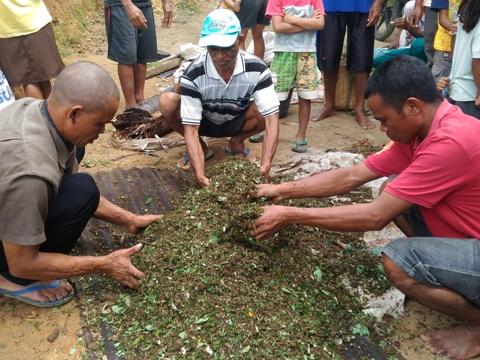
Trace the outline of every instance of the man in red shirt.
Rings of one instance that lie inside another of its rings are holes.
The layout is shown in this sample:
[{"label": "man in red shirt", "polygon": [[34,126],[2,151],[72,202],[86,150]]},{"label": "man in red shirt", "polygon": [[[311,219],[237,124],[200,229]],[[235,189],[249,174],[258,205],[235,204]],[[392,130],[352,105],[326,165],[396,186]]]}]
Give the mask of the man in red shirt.
[{"label": "man in red shirt", "polygon": [[431,308],[466,321],[464,325],[427,334],[423,339],[431,351],[455,359],[468,359],[480,353],[480,240],[480,144],[478,140],[480,121],[466,115],[443,99],[437,90],[429,69],[421,60],[404,55],[385,64],[369,80],[365,94],[369,107],[385,132],[394,143],[391,147],[366,159],[364,163],[353,167],[324,172],[298,181],[274,185],[266,184],[258,186],[257,196],[266,196],[276,202],[289,198],[326,197],[347,192],[365,183],[383,176],[391,176],[391,180],[376,200],[370,203],[324,208],[299,208],[275,205],[265,207],[263,215],[256,221],[253,235],[259,240],[275,233],[288,224],[302,224],[340,231],[356,231],[379,230],[391,221],[395,222],[408,237],[395,240],[384,248],[382,258],[385,272],[391,283],[410,298]]}]

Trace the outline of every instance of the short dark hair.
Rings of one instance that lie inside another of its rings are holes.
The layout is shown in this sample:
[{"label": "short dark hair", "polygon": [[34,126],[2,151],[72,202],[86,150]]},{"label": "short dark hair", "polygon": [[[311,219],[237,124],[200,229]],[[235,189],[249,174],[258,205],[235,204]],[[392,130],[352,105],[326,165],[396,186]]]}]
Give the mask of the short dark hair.
[{"label": "short dark hair", "polygon": [[424,62],[417,58],[410,56],[399,56],[387,62],[378,68],[370,78],[367,84],[365,92],[365,98],[367,99],[371,96],[376,94],[380,96],[385,104],[393,107],[397,112],[401,112],[405,102],[408,98],[413,97],[428,103],[434,103],[442,101],[442,97],[436,85],[430,69]]}]

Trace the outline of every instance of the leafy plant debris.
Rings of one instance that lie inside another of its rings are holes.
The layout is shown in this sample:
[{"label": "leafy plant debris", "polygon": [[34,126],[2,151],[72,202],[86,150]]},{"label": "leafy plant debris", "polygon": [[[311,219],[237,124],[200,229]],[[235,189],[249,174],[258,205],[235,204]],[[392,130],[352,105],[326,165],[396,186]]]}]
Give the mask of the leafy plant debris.
[{"label": "leafy plant debris", "polygon": [[[380,294],[389,288],[377,257],[367,251],[358,233],[339,233],[311,227],[290,226],[268,240],[257,241],[250,236],[250,227],[268,203],[267,199],[253,199],[249,193],[263,180],[255,164],[237,159],[226,161],[206,168],[212,186],[201,189],[188,182],[183,196],[176,200],[176,206],[159,221],[151,226],[139,237],[132,237],[124,241],[145,244],[143,251],[133,258],[133,263],[147,274],[138,291],[125,289],[106,277],[85,279],[82,285],[85,295],[82,300],[87,316],[87,326],[95,327],[101,318],[110,324],[118,355],[128,359],[203,359],[324,359],[339,358],[343,348],[358,336],[366,337],[381,348],[387,356],[395,354],[390,326],[363,314],[361,300],[347,289],[346,281],[353,287],[361,286],[363,290],[372,294]],[[286,200],[287,205],[319,207],[332,206],[333,199]],[[352,202],[369,201],[370,194],[363,190],[348,194]],[[99,280],[105,296],[100,297],[95,293]],[[337,243],[349,245],[343,249]]]}]

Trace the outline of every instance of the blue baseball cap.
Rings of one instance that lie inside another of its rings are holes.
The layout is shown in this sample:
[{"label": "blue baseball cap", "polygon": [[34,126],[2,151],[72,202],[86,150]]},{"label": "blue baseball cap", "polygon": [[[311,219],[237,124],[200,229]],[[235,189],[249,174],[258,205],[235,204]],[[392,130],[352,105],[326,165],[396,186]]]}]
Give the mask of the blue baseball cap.
[{"label": "blue baseball cap", "polygon": [[204,21],[201,32],[201,36],[199,42],[199,46],[205,47],[210,46],[225,47],[229,47],[233,45],[241,31],[240,23],[235,13],[227,9],[217,9],[208,14]]}]

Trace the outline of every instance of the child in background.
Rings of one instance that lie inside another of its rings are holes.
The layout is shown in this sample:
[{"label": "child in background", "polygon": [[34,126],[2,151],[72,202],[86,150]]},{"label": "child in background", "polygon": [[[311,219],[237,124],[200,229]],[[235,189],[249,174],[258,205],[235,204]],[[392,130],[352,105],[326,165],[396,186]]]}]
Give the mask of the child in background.
[{"label": "child in background", "polygon": [[236,14],[240,22],[242,31],[240,39],[240,47],[245,50],[245,41],[249,30],[251,29],[254,46],[254,55],[263,60],[265,52],[265,43],[263,37],[263,31],[265,27],[270,24],[269,20],[265,14],[268,0],[241,0],[240,10]]},{"label": "child in background", "polygon": [[439,12],[439,26],[434,41],[434,45],[435,53],[433,61],[432,73],[437,83],[437,87],[441,88],[445,82],[445,78],[448,78],[451,70],[452,62],[452,56],[453,48],[452,44],[457,27],[456,23],[458,10],[460,4],[460,0],[432,0],[431,9]]},{"label": "child in background", "polygon": [[296,85],[299,100],[298,111],[299,126],[291,151],[303,153],[307,151],[308,145],[306,133],[310,117],[311,101],[319,96],[318,70],[316,56],[316,31],[324,28],[325,21],[323,4],[321,0],[269,0],[267,8],[266,15],[272,16],[272,24],[276,35],[274,45],[275,54],[271,65],[271,69],[278,98],[281,102],[286,99],[291,88]]}]

